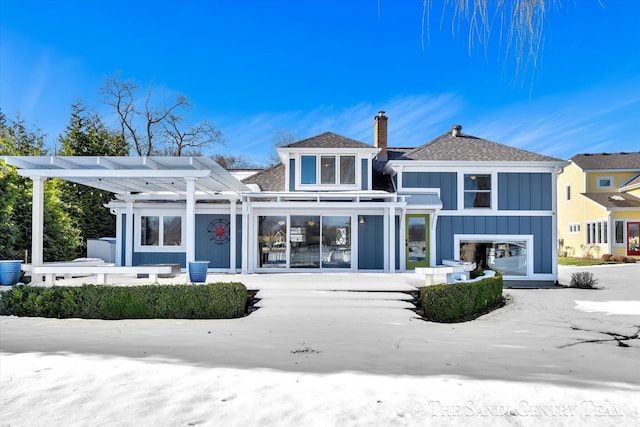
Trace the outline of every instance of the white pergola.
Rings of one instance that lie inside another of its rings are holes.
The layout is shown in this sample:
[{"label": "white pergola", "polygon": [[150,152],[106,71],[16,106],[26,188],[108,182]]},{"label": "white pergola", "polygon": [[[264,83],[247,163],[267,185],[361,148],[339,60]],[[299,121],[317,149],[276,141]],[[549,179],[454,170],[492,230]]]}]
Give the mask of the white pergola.
[{"label": "white pergola", "polygon": [[[152,157],[78,156],[6,156],[2,158],[6,164],[16,167],[21,176],[29,177],[33,181],[32,226],[32,265],[38,266],[43,264],[43,241],[44,181],[48,178],[58,178],[110,192],[115,193],[116,197],[127,202],[127,218],[133,217],[133,201],[153,198],[168,198],[186,201],[186,261],[195,261],[195,206],[196,198],[219,198],[222,193],[231,194],[228,199],[235,201],[240,193],[250,189],[238,180],[209,157]],[[133,234],[133,221],[126,221],[126,235],[129,240]],[[128,255],[125,265],[131,265],[131,259]]]}]

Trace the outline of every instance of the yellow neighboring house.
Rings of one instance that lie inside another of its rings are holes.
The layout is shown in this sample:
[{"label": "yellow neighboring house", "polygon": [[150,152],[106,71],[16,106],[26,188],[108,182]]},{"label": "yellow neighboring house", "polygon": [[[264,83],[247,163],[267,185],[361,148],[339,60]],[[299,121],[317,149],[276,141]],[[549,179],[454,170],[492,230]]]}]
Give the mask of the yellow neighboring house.
[{"label": "yellow neighboring house", "polygon": [[597,258],[604,254],[609,254],[640,259],[640,152],[620,153],[579,154],[570,159],[570,163],[558,177],[557,183],[558,205],[558,239],[560,255],[592,256]]}]

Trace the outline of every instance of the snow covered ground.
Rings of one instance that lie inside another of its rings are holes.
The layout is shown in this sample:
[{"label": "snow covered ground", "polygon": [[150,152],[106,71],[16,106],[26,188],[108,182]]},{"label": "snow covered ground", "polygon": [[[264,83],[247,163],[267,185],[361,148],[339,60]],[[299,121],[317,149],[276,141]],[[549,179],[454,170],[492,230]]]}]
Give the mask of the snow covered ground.
[{"label": "snow covered ground", "polygon": [[[134,320],[112,321],[0,317],[0,426],[172,425],[259,426],[514,425],[638,425],[640,421],[640,339],[623,339],[637,334],[640,327],[640,264],[584,268],[560,267],[560,281],[567,284],[573,271],[592,271],[600,279],[601,290],[556,289],[504,290],[509,297],[507,306],[473,321],[459,324],[437,324],[418,320],[401,292],[420,282],[411,274],[304,274],[228,276],[209,278],[243,282],[260,290],[261,308],[246,318],[231,320]],[[365,294],[348,290],[372,288],[387,292]]]}]

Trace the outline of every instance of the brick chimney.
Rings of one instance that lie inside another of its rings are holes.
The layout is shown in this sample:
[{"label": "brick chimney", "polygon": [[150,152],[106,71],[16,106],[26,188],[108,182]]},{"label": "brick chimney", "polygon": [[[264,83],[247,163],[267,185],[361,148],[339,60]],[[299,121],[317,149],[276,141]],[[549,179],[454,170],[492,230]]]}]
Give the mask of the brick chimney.
[{"label": "brick chimney", "polygon": [[460,136],[462,127],[461,125],[453,125],[451,131],[451,133],[453,137],[457,137]]},{"label": "brick chimney", "polygon": [[380,153],[378,154],[377,159],[380,161],[386,162],[388,158],[387,149],[387,123],[388,119],[385,115],[385,111],[379,111],[378,115],[375,117],[374,124],[374,146],[381,149]]}]

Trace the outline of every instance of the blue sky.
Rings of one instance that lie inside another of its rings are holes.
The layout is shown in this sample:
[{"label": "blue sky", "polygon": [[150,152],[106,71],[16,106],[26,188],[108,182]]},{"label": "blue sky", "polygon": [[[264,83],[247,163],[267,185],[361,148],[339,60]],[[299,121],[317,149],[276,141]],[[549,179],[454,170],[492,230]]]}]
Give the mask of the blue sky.
[{"label": "blue sky", "polygon": [[142,1],[1,0],[0,5],[0,107],[12,119],[18,112],[27,123],[41,128],[52,144],[68,123],[71,104],[80,99],[105,116],[107,122],[115,120],[98,93],[104,78],[118,72],[123,79],[135,79],[142,87],[153,85],[157,94],[183,93],[192,101],[191,120],[210,119],[223,133],[227,144],[212,151],[243,156],[256,163],[268,163],[276,133],[280,130],[303,138],[330,131],[371,144],[373,140],[373,117],[383,109],[389,118],[389,144],[393,146],[418,146],[449,130],[453,123],[461,124],[465,133],[564,159],[583,152],[640,151],[640,47],[640,1],[608,0],[558,0],[548,13],[545,23],[543,47],[536,66],[527,68],[527,76],[516,77],[514,57],[506,57],[496,27],[487,49],[476,43],[470,51],[465,24],[454,35],[449,11],[444,12],[439,1],[432,1],[428,32],[422,48],[422,0],[226,1]]}]

